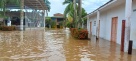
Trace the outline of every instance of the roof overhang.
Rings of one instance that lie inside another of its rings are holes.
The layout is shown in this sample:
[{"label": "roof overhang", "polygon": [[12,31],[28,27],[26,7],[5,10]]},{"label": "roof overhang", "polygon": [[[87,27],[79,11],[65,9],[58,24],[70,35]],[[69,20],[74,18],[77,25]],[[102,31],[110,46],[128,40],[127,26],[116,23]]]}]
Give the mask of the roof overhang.
[{"label": "roof overhang", "polygon": [[53,18],[65,18],[62,16],[52,16],[54,17],[50,17]]},{"label": "roof overhang", "polygon": [[[46,3],[45,4],[44,0],[24,0],[24,5],[30,8],[40,10],[47,10]],[[20,9],[20,7],[16,5],[10,4],[9,5],[8,3],[7,8],[14,9]],[[26,9],[26,8],[25,7],[25,9]]]},{"label": "roof overhang", "polygon": [[[103,5],[99,7],[99,8],[88,14],[90,18],[91,17],[97,15],[97,11],[100,11],[100,13],[110,9],[113,8],[122,4],[125,3],[125,0],[110,0],[110,1]],[[117,8],[115,8],[115,9],[116,9]]]},{"label": "roof overhang", "polygon": [[24,0],[24,5],[29,7],[33,9],[46,10],[47,10],[46,4],[45,4],[44,0]]}]

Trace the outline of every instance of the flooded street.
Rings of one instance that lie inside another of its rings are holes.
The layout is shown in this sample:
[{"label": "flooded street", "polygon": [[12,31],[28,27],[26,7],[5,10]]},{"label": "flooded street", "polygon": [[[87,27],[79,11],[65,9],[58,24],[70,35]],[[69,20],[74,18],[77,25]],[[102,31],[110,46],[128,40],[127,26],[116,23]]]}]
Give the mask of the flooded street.
[{"label": "flooded street", "polygon": [[120,45],[101,39],[100,40],[96,42],[95,38],[93,37],[92,36],[91,40],[78,40],[71,37],[70,32],[67,30],[32,30],[28,30],[23,32],[22,31],[18,31],[6,32],[0,31],[0,61],[136,61],[136,50],[133,50],[133,51],[132,55],[128,55],[127,53],[120,52]]}]

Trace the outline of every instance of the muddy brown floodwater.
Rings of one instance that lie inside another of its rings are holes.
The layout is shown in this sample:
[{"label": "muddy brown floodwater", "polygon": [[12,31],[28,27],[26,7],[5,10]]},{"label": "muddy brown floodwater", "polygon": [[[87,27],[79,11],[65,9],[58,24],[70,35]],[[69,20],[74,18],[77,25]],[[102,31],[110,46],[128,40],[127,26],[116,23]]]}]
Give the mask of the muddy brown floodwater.
[{"label": "muddy brown floodwater", "polygon": [[78,40],[71,37],[70,32],[67,30],[32,30],[29,30],[25,31],[15,31],[9,32],[11,31],[6,32],[0,31],[0,61],[136,61],[136,50],[133,50],[133,54],[132,55],[128,55],[127,53],[120,52],[120,45],[114,43],[101,39],[97,42],[96,41],[94,37],[90,38],[93,40]]}]

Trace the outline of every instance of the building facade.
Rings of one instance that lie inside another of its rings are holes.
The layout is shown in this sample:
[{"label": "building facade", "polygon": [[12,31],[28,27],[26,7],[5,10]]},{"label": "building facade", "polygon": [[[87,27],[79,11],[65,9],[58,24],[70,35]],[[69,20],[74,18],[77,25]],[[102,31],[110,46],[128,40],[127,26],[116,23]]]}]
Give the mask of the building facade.
[{"label": "building facade", "polygon": [[[125,34],[124,39],[127,40],[126,37],[126,35],[128,35],[127,37],[130,37],[129,40],[133,40],[133,49],[136,49],[136,26],[135,28],[136,24],[135,25],[136,21],[136,0],[132,0],[132,2],[126,2],[129,0],[124,1],[126,0],[112,0],[108,2],[107,3],[100,7],[96,10],[91,13],[87,16],[88,18],[87,24],[87,28],[89,32],[89,34],[94,35],[107,40],[118,43],[119,44],[121,44],[122,32],[122,28],[123,22],[124,20],[126,25],[124,26],[126,27],[129,23],[130,27],[130,34],[124,33]],[[130,21],[130,22],[127,20],[129,17]],[[127,30],[129,30],[125,28],[125,33],[126,31]],[[124,44],[126,45],[125,47],[127,48],[128,45]],[[130,15],[128,18],[127,15],[128,15],[130,14]],[[125,40],[124,43],[126,42]],[[128,44],[128,40],[127,43]],[[131,13],[128,13],[129,12]]]}]

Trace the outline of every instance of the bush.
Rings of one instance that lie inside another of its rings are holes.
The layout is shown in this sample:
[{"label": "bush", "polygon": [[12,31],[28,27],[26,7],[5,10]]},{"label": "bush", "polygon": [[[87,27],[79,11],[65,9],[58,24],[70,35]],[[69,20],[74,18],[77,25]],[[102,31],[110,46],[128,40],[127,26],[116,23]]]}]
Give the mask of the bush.
[{"label": "bush", "polygon": [[71,31],[71,35],[76,38],[79,39],[88,39],[88,31],[86,29],[82,29],[72,28],[69,30]]},{"label": "bush", "polygon": [[78,38],[81,39],[88,39],[88,31],[83,29],[84,30],[80,30],[79,33],[79,34]]},{"label": "bush", "polygon": [[0,30],[5,31],[11,31],[16,30],[15,27],[16,26],[0,26]]}]

